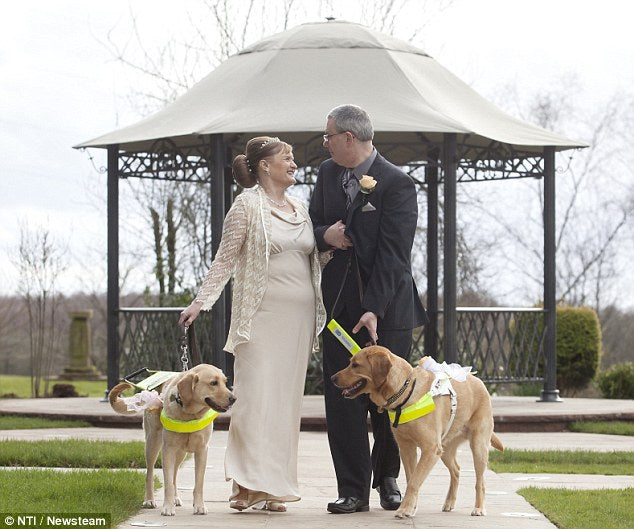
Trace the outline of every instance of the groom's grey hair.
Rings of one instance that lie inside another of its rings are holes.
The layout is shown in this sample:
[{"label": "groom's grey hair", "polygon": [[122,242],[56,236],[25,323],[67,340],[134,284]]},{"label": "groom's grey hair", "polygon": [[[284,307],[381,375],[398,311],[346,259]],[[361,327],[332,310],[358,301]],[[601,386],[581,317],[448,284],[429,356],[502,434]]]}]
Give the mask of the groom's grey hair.
[{"label": "groom's grey hair", "polygon": [[371,120],[367,112],[358,106],[349,104],[346,104],[335,107],[329,112],[328,117],[333,119],[338,132],[342,132],[349,131],[359,140],[364,142],[373,140],[374,132]]}]

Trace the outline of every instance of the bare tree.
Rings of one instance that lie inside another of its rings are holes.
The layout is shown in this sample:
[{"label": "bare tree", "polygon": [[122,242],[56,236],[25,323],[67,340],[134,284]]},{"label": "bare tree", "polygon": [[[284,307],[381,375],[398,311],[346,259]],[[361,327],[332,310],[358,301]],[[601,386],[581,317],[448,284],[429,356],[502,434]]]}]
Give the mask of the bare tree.
[{"label": "bare tree", "polygon": [[[574,102],[574,93],[580,91],[574,80],[569,78],[563,80],[561,88],[536,94],[522,104],[516,90],[507,90],[506,105],[514,101],[520,117],[552,130],[567,130],[570,136],[581,136],[589,145],[588,149],[559,153],[557,169],[557,231],[556,236],[558,301],[574,305],[589,305],[599,312],[601,308],[615,301],[617,280],[622,270],[624,253],[631,255],[633,247],[624,238],[633,214],[631,154],[632,132],[627,125],[634,115],[634,105],[631,97],[616,94],[587,117]],[[472,195],[471,208],[487,219],[487,225],[498,226],[493,232],[505,257],[504,262],[511,265],[517,278],[523,278],[525,292],[532,292],[534,302],[541,300],[543,249],[543,189],[542,180],[506,183],[506,190],[483,195],[481,189]],[[511,215],[503,210],[509,204],[513,204]],[[499,269],[499,263],[492,267]]]},{"label": "bare tree", "polygon": [[47,390],[46,377],[50,375],[53,361],[59,345],[59,334],[56,328],[60,303],[60,297],[56,289],[59,277],[67,267],[66,249],[53,240],[48,227],[29,228],[27,222],[21,222],[20,227],[20,241],[15,262],[19,275],[19,291],[28,315],[28,327],[32,397],[41,397],[41,386],[44,378],[44,394]]}]

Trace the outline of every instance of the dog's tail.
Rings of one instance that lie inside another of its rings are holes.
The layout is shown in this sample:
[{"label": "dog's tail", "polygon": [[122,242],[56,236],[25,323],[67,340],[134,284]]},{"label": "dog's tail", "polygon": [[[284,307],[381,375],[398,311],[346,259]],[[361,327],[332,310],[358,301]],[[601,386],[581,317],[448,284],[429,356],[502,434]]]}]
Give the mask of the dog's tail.
[{"label": "dog's tail", "polygon": [[124,391],[133,387],[132,385],[126,382],[122,382],[113,387],[110,391],[108,396],[110,404],[114,411],[120,414],[133,415],[137,412],[128,410],[127,406],[123,399],[119,398],[120,394]]},{"label": "dog's tail", "polygon": [[492,433],[490,442],[493,447],[501,452],[504,451],[504,447],[501,441],[496,435],[495,433]]}]

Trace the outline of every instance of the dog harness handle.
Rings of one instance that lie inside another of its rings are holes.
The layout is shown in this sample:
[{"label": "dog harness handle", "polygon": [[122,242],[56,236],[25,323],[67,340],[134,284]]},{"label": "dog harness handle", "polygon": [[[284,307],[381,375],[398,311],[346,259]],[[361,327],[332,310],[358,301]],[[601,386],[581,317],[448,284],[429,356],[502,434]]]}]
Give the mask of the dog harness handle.
[{"label": "dog harness handle", "polygon": [[328,324],[327,327],[330,331],[338,340],[350,353],[352,355],[354,355],[362,349],[356,342],[343,328],[333,317]]}]

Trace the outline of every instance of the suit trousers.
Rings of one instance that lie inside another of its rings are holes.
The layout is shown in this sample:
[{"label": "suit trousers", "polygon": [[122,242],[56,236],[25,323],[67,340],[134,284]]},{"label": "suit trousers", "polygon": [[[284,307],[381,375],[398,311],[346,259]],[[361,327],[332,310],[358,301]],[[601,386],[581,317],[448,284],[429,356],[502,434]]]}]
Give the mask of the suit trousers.
[{"label": "suit trousers", "polygon": [[[353,497],[369,501],[370,483],[373,474],[372,488],[376,488],[384,477],[398,477],[400,466],[399,451],[391,430],[387,413],[379,413],[376,406],[369,399],[367,395],[362,395],[354,399],[347,399],[343,397],[339,388],[335,387],[330,377],[348,365],[351,355],[327,329],[323,334],[323,359],[324,393],[329,443],[337,480],[339,497]],[[379,332],[378,344],[386,347],[399,356],[408,359],[411,351],[412,330],[390,330]],[[347,316],[345,311],[336,317],[339,324],[350,333],[359,320]],[[370,412],[374,444],[370,455],[367,419]]]}]

